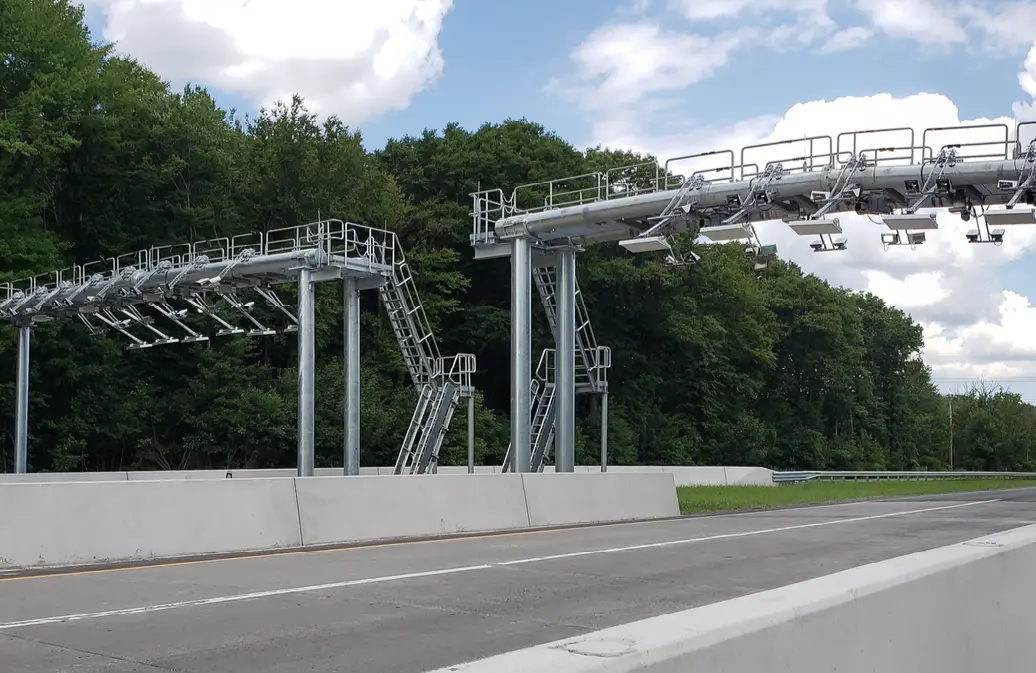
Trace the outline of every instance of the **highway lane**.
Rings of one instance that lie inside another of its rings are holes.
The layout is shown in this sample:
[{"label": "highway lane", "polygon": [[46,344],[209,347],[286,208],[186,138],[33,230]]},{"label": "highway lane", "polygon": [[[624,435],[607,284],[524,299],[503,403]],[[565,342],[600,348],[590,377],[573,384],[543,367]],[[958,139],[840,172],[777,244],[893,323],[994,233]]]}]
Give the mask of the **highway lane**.
[{"label": "highway lane", "polygon": [[418,672],[772,588],[907,553],[950,544],[1036,522],[1036,489],[881,501],[700,518],[279,555],[74,574],[0,580],[0,669],[5,673],[115,673],[173,671],[180,673]]}]

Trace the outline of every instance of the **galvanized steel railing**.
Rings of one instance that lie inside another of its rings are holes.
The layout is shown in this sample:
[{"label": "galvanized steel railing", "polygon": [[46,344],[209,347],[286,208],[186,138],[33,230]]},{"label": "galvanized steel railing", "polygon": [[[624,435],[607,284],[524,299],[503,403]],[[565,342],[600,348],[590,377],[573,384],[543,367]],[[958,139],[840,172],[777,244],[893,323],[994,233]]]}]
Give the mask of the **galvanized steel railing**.
[{"label": "galvanized steel railing", "polygon": [[1036,479],[1036,472],[991,472],[969,471],[791,471],[779,472],[775,471],[772,478],[775,484],[789,484],[816,481],[881,481],[890,480],[907,481],[986,479]]}]

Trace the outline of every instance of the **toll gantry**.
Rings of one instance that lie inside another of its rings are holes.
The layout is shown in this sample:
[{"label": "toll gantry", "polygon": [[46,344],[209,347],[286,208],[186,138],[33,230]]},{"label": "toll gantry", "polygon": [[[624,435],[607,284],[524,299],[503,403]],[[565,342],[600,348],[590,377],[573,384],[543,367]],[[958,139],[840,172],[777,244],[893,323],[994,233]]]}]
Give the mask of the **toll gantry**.
[{"label": "toll gantry", "polygon": [[[530,292],[530,281],[535,286],[555,342],[555,348],[543,350],[534,377],[530,367],[526,367],[522,398],[527,401],[523,407],[525,432],[517,443],[513,432],[503,463],[503,471],[540,472],[547,463],[554,448],[555,471],[570,472],[574,470],[575,398],[577,394],[598,395],[601,401],[601,455],[604,462],[607,454],[608,370],[611,366],[611,348],[598,344],[576,276],[576,253],[582,249],[577,245],[552,245],[531,249],[525,259],[525,291]],[[492,234],[493,210],[485,208],[480,192],[475,201],[474,232],[471,238],[477,260],[510,255],[510,248],[497,244]],[[524,301],[525,312],[515,311],[512,285],[512,326],[521,322],[530,340],[522,354],[512,348],[512,373],[518,363],[531,360],[531,300]],[[514,193],[517,202],[538,199],[538,183],[517,188]],[[521,468],[516,467],[516,457],[520,462]]]},{"label": "toll gantry", "polygon": [[[315,284],[340,279],[344,292],[344,474],[359,474],[360,422],[360,291],[377,288],[420,398],[397,461],[397,473],[435,471],[444,435],[460,399],[473,400],[474,355],[442,356],[431,330],[398,238],[392,232],[334,219],[271,231],[146,249],[108,260],[84,264],[4,285],[0,289],[0,317],[18,327],[18,356],[16,398],[15,472],[27,471],[29,367],[32,325],[75,316],[95,335],[113,331],[129,339],[128,350],[141,350],[163,345],[209,341],[196,318],[210,319],[218,326],[214,336],[266,336],[278,333],[259,319],[247,294],[252,293],[289,320],[281,332],[298,334],[298,475],[312,476],[315,457],[315,419],[316,333]],[[279,286],[298,285],[298,304],[294,312],[277,293]]]},{"label": "toll gantry", "polygon": [[[606,395],[610,352],[596,345],[575,279],[575,255],[590,245],[614,241],[631,253],[665,252],[667,262],[677,265],[697,262],[694,251],[679,251],[675,234],[687,232],[713,243],[739,243],[755,268],[764,268],[777,253],[776,246],[762,243],[753,225],[763,221],[783,221],[795,234],[811,237],[810,247],[818,253],[848,250],[838,213],[878,216],[883,247],[923,245],[927,232],[938,228],[935,209],[948,209],[978,227],[966,233],[968,242],[1003,244],[1005,225],[1036,224],[1036,138],[1036,121],[1016,125],[990,124],[928,128],[919,134],[907,127],[857,131],[746,146],[738,154],[733,150],[712,151],[526,185],[507,193],[498,188],[473,193],[473,245],[477,259],[511,257],[511,441],[505,467],[538,472],[553,440],[557,471],[571,471],[574,452],[574,402],[578,366],[588,373],[582,390]],[[536,283],[556,340],[556,354],[543,354],[534,380],[532,376],[530,280]],[[550,269],[550,282],[541,281],[541,270]]]}]

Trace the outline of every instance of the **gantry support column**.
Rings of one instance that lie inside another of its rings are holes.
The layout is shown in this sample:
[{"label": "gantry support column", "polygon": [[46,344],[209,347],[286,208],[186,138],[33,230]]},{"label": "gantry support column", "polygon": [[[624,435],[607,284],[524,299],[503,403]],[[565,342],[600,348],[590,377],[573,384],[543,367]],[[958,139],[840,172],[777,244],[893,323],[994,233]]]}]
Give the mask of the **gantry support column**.
[{"label": "gantry support column", "polygon": [[601,399],[601,439],[600,454],[601,468],[601,472],[607,472],[608,460],[608,392],[603,392]]},{"label": "gantry support column", "polygon": [[467,428],[468,434],[467,438],[468,446],[468,474],[474,474],[475,456],[475,402],[474,395],[468,398],[467,415],[467,420],[468,424]]},{"label": "gantry support column", "polygon": [[518,473],[530,472],[531,456],[531,388],[532,366],[531,321],[531,240],[519,238],[511,242],[511,392],[511,440],[514,471]]},{"label": "gantry support column", "polygon": [[575,351],[576,309],[575,305],[576,273],[575,249],[567,247],[557,251],[556,328],[556,370],[555,374],[557,402],[555,420],[555,472],[574,472],[575,432]]},{"label": "gantry support column", "polygon": [[344,404],[344,475],[360,475],[360,294],[357,278],[347,276],[344,280],[344,342],[345,346],[344,361],[344,379],[345,383]]},{"label": "gantry support column", "polygon": [[18,474],[27,473],[28,421],[31,326],[25,325],[18,328],[18,338],[16,390],[15,447],[15,458],[14,471]]},{"label": "gantry support column", "polygon": [[315,285],[312,279],[312,269],[302,269],[299,277],[298,302],[298,439],[297,474],[301,477],[313,476],[315,461],[315,311]]}]

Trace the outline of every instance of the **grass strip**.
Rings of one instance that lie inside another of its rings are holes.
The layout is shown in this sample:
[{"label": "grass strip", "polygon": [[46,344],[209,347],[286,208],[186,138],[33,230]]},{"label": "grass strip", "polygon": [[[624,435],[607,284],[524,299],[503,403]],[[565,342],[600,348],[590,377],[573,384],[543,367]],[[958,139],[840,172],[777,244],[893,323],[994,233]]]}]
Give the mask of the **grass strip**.
[{"label": "grass strip", "polygon": [[681,513],[688,514],[728,511],[742,511],[808,504],[817,504],[871,498],[929,495],[1028,487],[1036,487],[1036,480],[976,479],[972,480],[916,481],[827,481],[778,486],[698,486],[677,488]]}]

